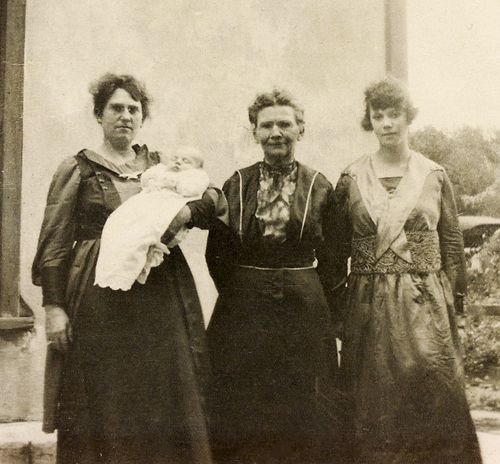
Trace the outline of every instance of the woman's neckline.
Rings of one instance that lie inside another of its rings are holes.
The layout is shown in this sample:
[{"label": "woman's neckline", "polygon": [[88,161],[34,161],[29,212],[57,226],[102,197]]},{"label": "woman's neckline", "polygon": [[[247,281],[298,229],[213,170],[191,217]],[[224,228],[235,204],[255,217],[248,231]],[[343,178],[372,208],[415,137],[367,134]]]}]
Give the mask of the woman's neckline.
[{"label": "woman's neckline", "polygon": [[410,150],[409,156],[404,160],[398,164],[394,163],[393,167],[389,164],[382,164],[377,162],[377,152],[371,154],[370,157],[371,166],[375,174],[375,177],[379,179],[384,178],[404,177],[408,171],[408,167],[411,159],[413,155]]},{"label": "woman's neckline", "polygon": [[120,151],[115,150],[110,144],[105,141],[98,147],[93,151],[109,162],[115,165],[120,166],[124,165],[129,164],[135,160],[137,156],[137,152],[134,148],[134,145],[132,145],[128,148],[126,150]]},{"label": "woman's neckline", "polygon": [[86,149],[84,150],[87,157],[91,160],[109,170],[119,175],[131,175],[137,176],[144,171],[148,167],[147,158],[147,153],[138,145],[133,145],[133,149],[136,155],[134,159],[118,164],[107,158],[94,149]]},{"label": "woman's neckline", "polygon": [[[401,185],[404,183],[403,180],[408,173],[410,165],[411,160],[413,156],[413,152],[411,150],[405,166],[401,173],[398,172],[397,175],[387,175],[390,173],[378,173],[375,167],[374,157],[375,153],[369,156],[369,160],[371,167],[371,169],[378,185],[379,191],[384,193],[389,198],[393,198],[401,189]],[[399,178],[398,184],[390,194],[385,187],[383,183],[383,179],[390,179]]]}]

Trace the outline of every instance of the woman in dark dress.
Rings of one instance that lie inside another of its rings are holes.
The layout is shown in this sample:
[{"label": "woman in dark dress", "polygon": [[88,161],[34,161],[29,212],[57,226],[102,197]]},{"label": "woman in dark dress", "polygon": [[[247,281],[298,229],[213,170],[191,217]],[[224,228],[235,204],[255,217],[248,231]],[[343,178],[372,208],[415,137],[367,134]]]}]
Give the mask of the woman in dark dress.
[{"label": "woman in dark dress", "polygon": [[[175,247],[159,267],[153,269],[145,285],[135,283],[130,291],[114,291],[94,286],[94,274],[102,227],[110,213],[129,197],[140,191],[140,172],[159,162],[158,154],[145,147],[132,144],[136,134],[149,114],[149,99],[143,86],[131,76],[107,74],[101,78],[91,90],[94,97],[94,113],[103,130],[103,144],[96,150],[84,149],[61,163],[51,183],[37,252],[33,266],[33,282],[42,286],[49,346],[46,375],[44,431],[58,430],[57,463],[63,464],[118,463],[211,463],[204,407],[204,388],[207,376],[207,369],[203,319],[193,279],[180,249]],[[211,190],[201,200],[189,203],[177,216],[165,237],[165,244],[182,224],[206,228],[214,213],[217,193]]]},{"label": "woman in dark dress", "polygon": [[225,182],[223,189],[229,203],[229,229],[211,230],[207,247],[207,261],[220,295],[207,331],[214,379],[210,397],[211,423],[215,458],[222,463],[301,463],[339,462],[338,448],[339,434],[337,410],[342,408],[334,394],[337,356],[331,300],[332,290],[332,203],[333,187],[324,175],[295,160],[295,146],[304,133],[303,110],[291,96],[280,90],[258,95],[248,110],[256,141],[264,151],[264,160],[239,170]]},{"label": "woman in dark dress", "polygon": [[347,259],[351,258],[345,303],[342,362],[354,407],[352,413],[354,436],[350,441],[359,463],[438,464],[472,464],[481,462],[478,444],[466,399],[455,308],[460,309],[465,286],[465,274],[463,245],[451,183],[442,167],[408,147],[408,127],[417,113],[400,81],[388,78],[369,87],[365,93],[364,130],[373,130],[379,141],[379,151],[362,157],[345,169],[335,190],[337,253],[335,270],[337,282],[343,282],[347,273]]}]

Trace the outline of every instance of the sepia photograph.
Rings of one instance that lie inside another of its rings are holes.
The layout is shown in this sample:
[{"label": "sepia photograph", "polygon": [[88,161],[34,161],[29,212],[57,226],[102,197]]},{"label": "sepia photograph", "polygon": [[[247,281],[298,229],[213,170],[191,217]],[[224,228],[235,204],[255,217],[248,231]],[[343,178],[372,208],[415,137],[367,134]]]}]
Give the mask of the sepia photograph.
[{"label": "sepia photograph", "polygon": [[0,464],[500,464],[500,2],[496,0],[141,0],[0,0]]}]

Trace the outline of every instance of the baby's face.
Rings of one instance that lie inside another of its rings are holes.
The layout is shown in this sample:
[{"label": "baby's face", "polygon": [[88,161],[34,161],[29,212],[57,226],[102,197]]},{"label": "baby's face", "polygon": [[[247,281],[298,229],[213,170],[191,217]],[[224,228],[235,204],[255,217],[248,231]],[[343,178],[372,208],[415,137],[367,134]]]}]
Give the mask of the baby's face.
[{"label": "baby's face", "polygon": [[195,169],[201,167],[201,158],[199,154],[181,150],[161,161],[167,166],[170,171],[178,172],[183,171],[190,169]]},{"label": "baby's face", "polygon": [[178,154],[172,156],[170,162],[168,166],[170,170],[177,172],[195,168],[199,167],[199,162],[193,156],[183,155],[176,155]]}]

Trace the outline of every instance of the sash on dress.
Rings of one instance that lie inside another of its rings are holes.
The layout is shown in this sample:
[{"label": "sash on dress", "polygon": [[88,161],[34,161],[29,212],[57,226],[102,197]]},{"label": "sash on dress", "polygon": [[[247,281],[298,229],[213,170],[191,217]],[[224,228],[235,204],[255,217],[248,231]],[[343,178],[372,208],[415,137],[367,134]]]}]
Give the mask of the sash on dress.
[{"label": "sash on dress", "polygon": [[373,222],[377,228],[377,233],[375,245],[375,256],[378,261],[389,248],[402,259],[409,263],[413,262],[404,228],[405,223],[411,211],[415,208],[427,177],[432,171],[443,170],[440,166],[417,152],[411,151],[407,167],[398,186],[392,194],[388,193],[376,175],[371,155],[366,155],[348,169],[354,176],[364,204]]}]

